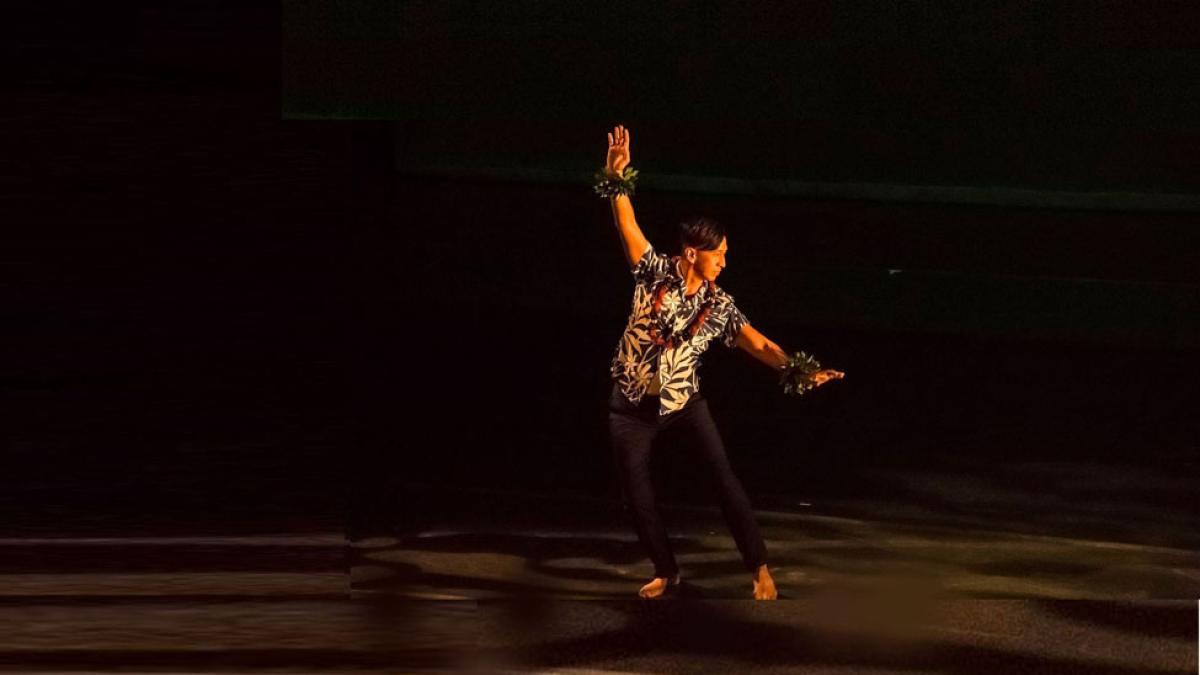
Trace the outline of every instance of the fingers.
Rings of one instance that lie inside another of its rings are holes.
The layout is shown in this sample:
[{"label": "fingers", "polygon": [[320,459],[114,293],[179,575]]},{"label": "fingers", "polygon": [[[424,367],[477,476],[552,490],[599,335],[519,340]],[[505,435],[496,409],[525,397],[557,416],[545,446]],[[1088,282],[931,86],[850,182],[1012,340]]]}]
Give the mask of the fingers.
[{"label": "fingers", "polygon": [[627,129],[622,125],[618,125],[614,127],[613,132],[608,134],[609,146],[618,146],[627,147],[629,142],[629,134]]},{"label": "fingers", "polygon": [[830,369],[828,370],[821,371],[813,375],[813,381],[815,386],[819,386],[824,384],[833,379],[841,379],[845,376],[843,372]]},{"label": "fingers", "polygon": [[614,141],[613,134],[611,132],[607,134],[608,139],[608,143],[610,147],[614,145]]}]

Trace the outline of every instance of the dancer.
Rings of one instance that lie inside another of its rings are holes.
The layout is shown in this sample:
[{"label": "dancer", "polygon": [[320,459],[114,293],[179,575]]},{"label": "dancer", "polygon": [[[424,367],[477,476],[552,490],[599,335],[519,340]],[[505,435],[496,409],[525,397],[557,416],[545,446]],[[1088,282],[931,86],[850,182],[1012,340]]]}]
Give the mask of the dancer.
[{"label": "dancer", "polygon": [[738,478],[733,473],[720,436],[699,388],[698,368],[701,355],[714,339],[729,347],[739,347],[779,373],[786,392],[799,394],[845,375],[841,372],[823,368],[803,351],[791,356],[751,326],[730,295],[714,283],[725,267],[728,244],[723,225],[706,217],[679,225],[680,255],[669,257],[655,250],[643,235],[635,219],[631,199],[637,172],[630,165],[630,133],[620,124],[608,136],[607,166],[596,175],[596,192],[609,198],[614,220],[635,281],[632,311],[610,367],[614,381],[609,402],[608,429],[620,480],[623,505],[631,515],[638,537],[655,566],[654,578],[638,590],[641,598],[659,598],[679,585],[679,570],[656,505],[649,464],[654,439],[665,432],[677,433],[697,459],[705,463],[719,493],[721,507],[747,571],[751,573],[754,599],[776,599],[777,591],[767,565],[767,553],[748,498]]}]

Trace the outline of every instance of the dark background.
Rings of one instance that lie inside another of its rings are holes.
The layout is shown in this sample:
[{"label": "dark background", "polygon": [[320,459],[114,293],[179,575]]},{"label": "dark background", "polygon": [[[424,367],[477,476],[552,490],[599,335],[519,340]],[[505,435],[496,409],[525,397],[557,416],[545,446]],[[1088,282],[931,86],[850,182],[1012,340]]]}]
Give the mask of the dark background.
[{"label": "dark background", "polygon": [[[858,498],[897,502],[926,500],[879,471],[970,474],[997,488],[1026,480],[1005,467],[1033,462],[1117,477],[1071,494],[1073,500],[1167,509],[1172,523],[1148,522],[1125,536],[1169,543],[1191,535],[1193,490],[1169,481],[1197,468],[1196,380],[1200,373],[1198,235],[1196,10],[1188,3],[1094,7],[928,4],[887,11],[876,3],[726,4],[718,11],[677,4],[608,3],[572,17],[547,4],[508,4],[501,13],[468,3],[284,3],[283,7],[182,2],[168,10],[51,3],[11,16],[9,47],[23,66],[9,84],[3,179],[12,211],[4,290],[11,361],[4,382],[10,512],[27,528],[102,528],[204,521],[224,528],[346,514],[363,531],[420,526],[421,502],[412,486],[530,490],[615,497],[604,429],[607,370],[633,291],[606,203],[589,193],[590,173],[603,163],[606,131],[619,122],[633,130],[633,164],[645,175],[634,205],[650,240],[673,249],[673,225],[687,215],[711,214],[731,229],[726,287],[758,328],[787,349],[807,349],[848,378],[803,399],[784,398],[763,366],[718,346],[705,358],[704,385],[738,473],[763,507]],[[693,469],[680,462],[663,474],[665,499],[706,500]],[[948,501],[923,505],[949,512],[973,507]]]}]

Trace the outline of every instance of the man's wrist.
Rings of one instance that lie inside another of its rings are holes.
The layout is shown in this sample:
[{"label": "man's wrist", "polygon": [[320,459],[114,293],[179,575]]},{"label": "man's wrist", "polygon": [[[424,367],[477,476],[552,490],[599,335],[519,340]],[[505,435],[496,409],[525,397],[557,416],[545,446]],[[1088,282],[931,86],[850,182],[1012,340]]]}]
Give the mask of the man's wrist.
[{"label": "man's wrist", "polygon": [[611,166],[605,166],[593,175],[593,191],[600,196],[606,196],[611,197],[618,194],[632,195],[635,190],[638,174],[637,170],[627,166],[618,174]]}]

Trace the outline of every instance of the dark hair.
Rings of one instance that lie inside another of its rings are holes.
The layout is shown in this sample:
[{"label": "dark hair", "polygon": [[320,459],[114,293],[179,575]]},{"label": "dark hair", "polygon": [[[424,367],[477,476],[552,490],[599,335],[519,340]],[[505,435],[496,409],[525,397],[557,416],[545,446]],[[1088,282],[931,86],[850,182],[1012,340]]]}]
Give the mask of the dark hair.
[{"label": "dark hair", "polygon": [[725,236],[725,227],[717,221],[706,217],[700,217],[684,221],[679,224],[678,232],[680,252],[682,254],[684,248],[689,246],[705,251],[717,249]]}]

